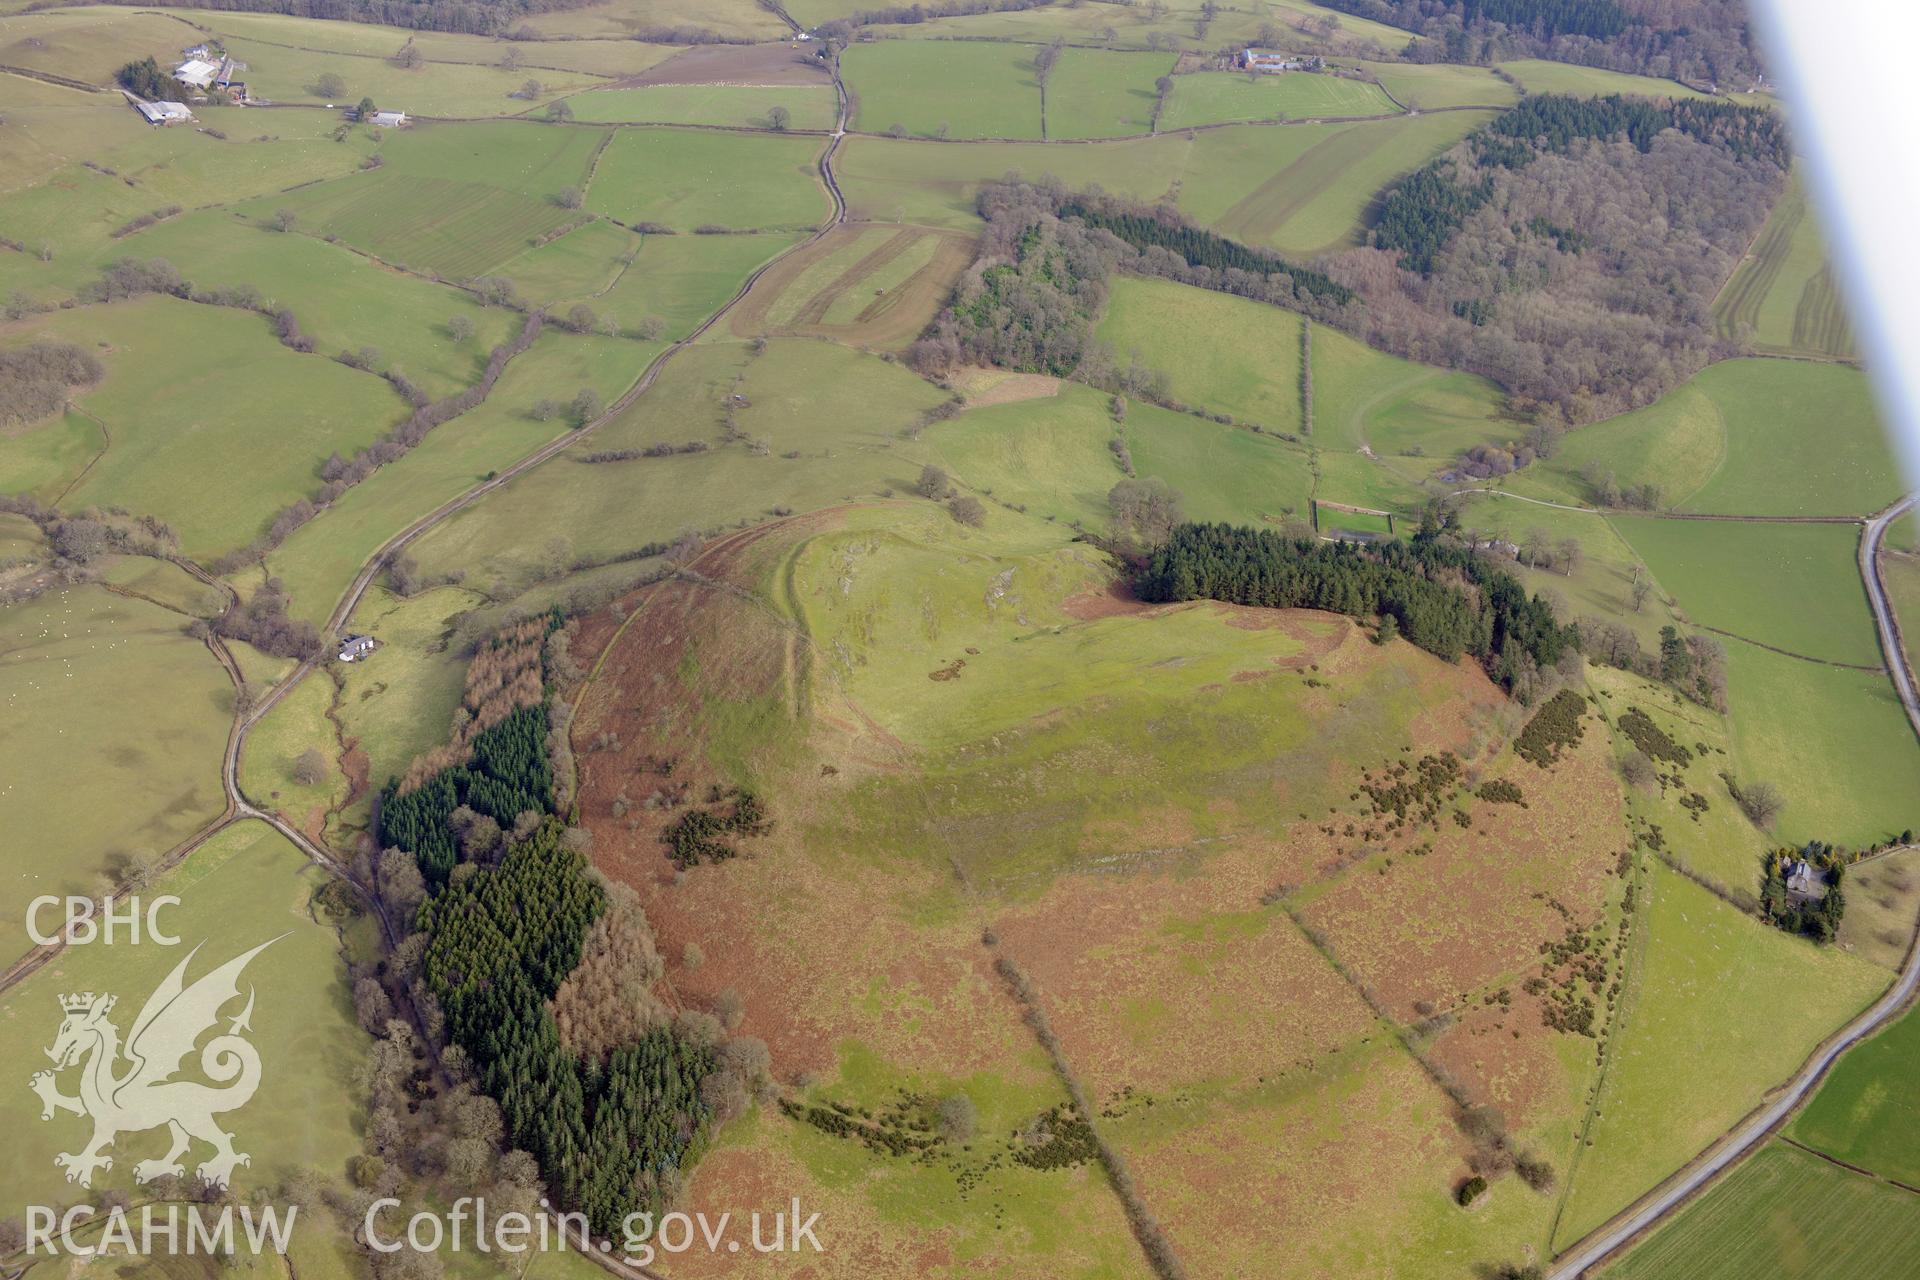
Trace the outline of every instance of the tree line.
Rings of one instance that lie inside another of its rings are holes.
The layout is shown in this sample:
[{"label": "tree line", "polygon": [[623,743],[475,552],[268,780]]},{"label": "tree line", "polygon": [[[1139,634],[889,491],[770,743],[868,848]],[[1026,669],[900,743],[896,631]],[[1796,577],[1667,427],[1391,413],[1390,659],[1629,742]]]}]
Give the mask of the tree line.
[{"label": "tree line", "polygon": [[1157,246],[1174,251],[1189,265],[1219,271],[1235,270],[1265,276],[1286,275],[1293,291],[1301,300],[1322,299],[1337,305],[1350,301],[1354,293],[1317,270],[1291,263],[1275,254],[1239,243],[1209,230],[1193,225],[1167,206],[1141,206],[1110,196],[1083,194],[1066,196],[1056,207],[1057,216],[1109,231],[1137,250]]},{"label": "tree line", "polygon": [[1218,524],[1180,524],[1137,573],[1133,587],[1141,599],[1157,602],[1214,599],[1242,605],[1323,609],[1365,619],[1388,619],[1406,640],[1450,662],[1470,653],[1510,692],[1530,672],[1553,666],[1578,649],[1576,634],[1556,622],[1546,602],[1528,595],[1517,579],[1441,536],[1440,528],[1429,523],[1409,541],[1366,545],[1291,537],[1273,531]]}]

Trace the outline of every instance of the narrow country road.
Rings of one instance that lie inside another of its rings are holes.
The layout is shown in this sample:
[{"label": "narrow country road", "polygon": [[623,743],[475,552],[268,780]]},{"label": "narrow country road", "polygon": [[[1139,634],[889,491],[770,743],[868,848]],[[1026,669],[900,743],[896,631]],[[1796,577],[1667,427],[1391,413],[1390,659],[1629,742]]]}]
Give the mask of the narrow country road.
[{"label": "narrow country road", "polygon": [[[1916,936],[1894,985],[1863,1013],[1823,1044],[1775,1097],[1686,1168],[1560,1257],[1550,1272],[1551,1280],[1574,1280],[1690,1201],[1693,1197],[1754,1149],[1806,1099],[1840,1055],[1900,1011],[1920,985],[1920,936]],[[1899,626],[1890,606],[1878,568],[1878,553],[1888,527],[1917,503],[1910,495],[1866,521],[1859,549],[1859,566],[1876,621],[1889,672],[1914,732],[1920,736],[1920,705],[1900,642]]]}]

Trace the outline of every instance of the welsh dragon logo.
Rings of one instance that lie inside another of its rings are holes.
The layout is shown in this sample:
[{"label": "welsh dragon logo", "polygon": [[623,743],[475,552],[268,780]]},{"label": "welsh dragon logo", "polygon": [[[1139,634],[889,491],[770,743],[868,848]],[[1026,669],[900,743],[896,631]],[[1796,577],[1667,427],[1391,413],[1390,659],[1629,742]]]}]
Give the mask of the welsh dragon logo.
[{"label": "welsh dragon logo", "polygon": [[[135,1180],[145,1183],[165,1175],[184,1175],[181,1159],[195,1139],[210,1145],[214,1153],[197,1166],[196,1176],[216,1185],[227,1186],[235,1167],[251,1163],[213,1117],[245,1105],[256,1093],[261,1075],[258,1051],[241,1033],[249,1030],[255,995],[249,986],[245,1007],[199,1051],[200,1072],[222,1088],[175,1076],[203,1033],[217,1025],[221,1008],[239,995],[238,979],[247,963],[278,938],[259,945],[187,985],[184,977],[198,946],[170,972],[146,1001],[122,1044],[118,1027],[109,1019],[118,997],[90,992],[60,997],[64,1018],[47,1055],[56,1065],[31,1077],[30,1086],[43,1102],[43,1121],[61,1110],[93,1119],[93,1135],[80,1151],[55,1155],[69,1182],[90,1187],[95,1170],[111,1170],[114,1160],[103,1152],[121,1135],[166,1126],[171,1142],[165,1157],[140,1161],[134,1168]],[[80,1068],[78,1097],[60,1093],[55,1076],[75,1066]]]}]

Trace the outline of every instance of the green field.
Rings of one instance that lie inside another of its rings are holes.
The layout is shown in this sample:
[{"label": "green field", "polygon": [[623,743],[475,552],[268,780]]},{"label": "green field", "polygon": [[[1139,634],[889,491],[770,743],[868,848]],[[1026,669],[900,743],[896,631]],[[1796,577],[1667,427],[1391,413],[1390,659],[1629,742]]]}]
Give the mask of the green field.
[{"label": "green field", "polygon": [[303,230],[338,238],[382,260],[434,276],[462,280],[489,274],[518,254],[582,221],[581,214],[481,183],[409,176],[382,168],[360,176],[305,189],[276,203],[295,212]]},{"label": "green field", "polygon": [[[245,969],[240,988],[256,992],[249,1039],[259,1050],[262,1082],[251,1102],[219,1117],[251,1164],[234,1172],[233,1186],[238,1193],[277,1188],[293,1173],[306,1169],[336,1179],[360,1146],[358,1131],[366,1103],[352,1082],[368,1041],[355,1023],[336,930],[315,920],[308,900],[326,880],[281,836],[262,823],[247,820],[218,834],[154,889],[182,900],[162,916],[163,925],[182,939],[178,947],[143,943],[77,947],[0,999],[0,1015],[14,1031],[0,1048],[0,1068],[23,1085],[10,1107],[13,1157],[0,1174],[0,1204],[45,1204],[74,1193],[52,1160],[57,1152],[80,1150],[86,1121],[63,1113],[44,1124],[24,1081],[48,1063],[43,1053],[61,1022],[57,998],[70,992],[112,992],[119,998],[112,1019],[125,1034],[149,994],[195,945],[204,947],[188,968],[188,981],[254,946],[277,938]],[[165,1132],[124,1133],[114,1145],[112,1170],[95,1176],[93,1193],[133,1187],[133,1165],[166,1151]],[[75,1088],[71,1071],[58,1082],[65,1092]],[[204,1157],[207,1148],[196,1143],[191,1159]],[[189,1057],[186,1079],[197,1069]]]},{"label": "green field", "polygon": [[[338,143],[312,112],[284,112],[250,117],[261,122],[258,134],[245,142],[221,141],[206,133],[183,129],[147,130],[124,144],[89,156],[99,169],[71,161],[38,185],[0,196],[0,233],[34,247],[32,252],[0,254],[0,286],[45,296],[52,290],[68,291],[92,277],[102,262],[138,250],[141,240],[159,227],[120,241],[113,234],[130,220],[173,205],[199,208],[216,185],[226,200],[239,201],[354,172],[376,148],[366,131],[354,131]],[[76,145],[66,158],[85,153]]]},{"label": "green field", "polygon": [[1649,898],[1636,928],[1631,978],[1585,1147],[1567,1175],[1565,1199],[1553,1244],[1562,1248],[1588,1233],[1714,1140],[1760,1101],[1765,1092],[1790,1075],[1819,1041],[1865,1006],[1886,983],[1886,972],[1852,956],[1819,948],[1758,923],[1656,862],[1641,891]]},{"label": "green field", "polygon": [[131,858],[155,859],[221,813],[219,769],[231,716],[232,686],[211,654],[182,630],[188,618],[142,600],[119,597],[92,585],[51,592],[0,613],[0,669],[6,715],[0,723],[0,791],[12,816],[10,883],[0,914],[0,954],[8,962],[26,949],[25,904],[40,893],[89,895],[97,890],[96,876],[117,874]]},{"label": "green field", "polygon": [[1469,111],[1336,125],[1245,126],[1163,133],[1156,137],[1043,148],[1009,143],[937,143],[864,137],[850,139],[837,155],[835,166],[856,218],[972,229],[979,225],[972,201],[979,185],[1014,173],[1033,180],[1049,174],[1074,188],[1097,183],[1107,190],[1150,202],[1172,197],[1187,215],[1247,242],[1305,255],[1360,243],[1364,215],[1381,189],[1486,121],[1487,114]]},{"label": "green field", "polygon": [[1473,443],[1509,441],[1525,433],[1525,423],[1500,420],[1500,392],[1485,379],[1423,365],[1379,352],[1326,325],[1315,325],[1312,336],[1314,439],[1322,448],[1356,450],[1368,447],[1378,453],[1447,458]]},{"label": "green field", "polygon": [[[670,541],[683,530],[722,530],[734,521],[762,519],[778,503],[805,511],[913,486],[926,452],[899,439],[920,413],[945,397],[899,366],[834,345],[808,340],[772,340],[758,358],[743,344],[716,342],[689,348],[667,365],[652,391],[588,441],[443,523],[415,545],[423,570],[434,573],[464,570],[468,584],[500,598],[538,586],[555,543],[572,557],[594,559],[622,555],[650,543]],[[763,456],[740,443],[694,454],[595,465],[577,460],[588,452],[703,439],[719,444],[722,397],[740,371],[749,405],[737,414],[740,431],[767,444]],[[530,542],[524,530],[537,524],[545,536]]]},{"label": "green field", "polygon": [[[1603,515],[1563,510],[1493,495],[1467,497],[1460,511],[1460,524],[1478,540],[1497,537],[1524,549],[1520,558],[1503,564],[1531,590],[1546,595],[1563,618],[1595,617],[1624,625],[1635,634],[1646,652],[1657,651],[1659,629],[1677,618],[1659,593],[1651,594],[1636,613],[1632,601],[1634,571],[1641,562],[1638,552]],[[1535,534],[1545,537],[1549,559],[1539,566],[1529,564],[1523,552]],[[1560,545],[1568,540],[1578,544],[1578,563],[1567,565]]]},{"label": "green field", "polygon": [[[48,13],[23,13],[0,19],[0,62],[10,67],[51,74],[104,86],[112,84],[115,72],[124,64],[155,53],[171,53],[189,32],[182,25],[164,14],[105,7],[88,7]],[[10,101],[19,81],[10,79],[8,93]]]},{"label": "green field", "polygon": [[884,40],[851,46],[842,58],[843,75],[858,103],[850,127],[866,133],[886,133],[898,125],[909,134],[923,137],[1041,139],[1040,91],[1032,66],[1033,50],[1018,45],[897,40]]},{"label": "green field", "polygon": [[637,260],[604,294],[589,300],[596,311],[632,329],[648,316],[664,320],[667,339],[684,337],[725,303],[751,272],[798,242],[798,234],[784,234],[684,237],[644,236]]},{"label": "green field", "polygon": [[1177,76],[1169,103],[1160,123],[1162,130],[1221,123],[1394,115],[1400,110],[1376,83],[1330,75],[1296,74],[1251,76],[1232,72],[1202,72]]},{"label": "green field", "polygon": [[1773,1140],[1726,1179],[1661,1227],[1603,1273],[1608,1280],[1743,1280],[1760,1274],[1784,1280],[1839,1280],[1868,1276],[1907,1280],[1920,1273],[1914,1261],[1920,1250],[1920,1219],[1912,1193],[1836,1167],[1784,1143]]},{"label": "green field", "polygon": [[436,429],[417,447],[350,490],[325,511],[289,536],[267,561],[293,597],[292,613],[320,624],[361,567],[386,541],[422,514],[530,454],[573,424],[560,417],[539,422],[530,411],[541,398],[566,403],[583,387],[591,387],[609,404],[625,391],[660,348],[613,338],[569,335],[549,329],[529,351],[511,363],[484,405]]},{"label": "green field", "polygon": [[[317,838],[323,830],[327,812],[344,798],[349,787],[340,767],[340,738],[327,717],[336,697],[333,681],[317,675],[303,680],[253,724],[240,762],[239,785],[251,803],[265,810],[275,811],[298,828]],[[296,765],[308,750],[318,750],[325,762],[324,774],[318,782],[302,782],[295,774]]]},{"label": "green field", "polygon": [[621,129],[600,159],[586,204],[589,209],[629,224],[658,222],[683,232],[711,224],[738,230],[813,227],[830,215],[831,205],[817,177],[818,140],[672,129]]},{"label": "green field", "polygon": [[[359,254],[309,235],[278,233],[217,209],[174,218],[121,243],[120,251],[167,258],[192,282],[201,287],[252,286],[265,298],[291,309],[322,355],[373,345],[384,355],[385,367],[399,367],[434,398],[454,394],[479,378],[492,347],[508,340],[517,329],[517,317],[503,310],[483,307],[467,292],[389,270]],[[462,343],[453,339],[447,326],[458,315],[474,325],[475,336]]]},{"label": "green field", "polygon": [[1666,520],[1660,518],[1615,516],[1612,523],[1646,561],[1659,585],[1695,623],[1817,660],[1873,667],[1880,662],[1878,639],[1855,563],[1860,531],[1852,524],[1812,525]]},{"label": "green field", "polygon": [[151,297],[106,307],[78,309],[36,318],[17,331],[21,337],[110,342],[106,379],[78,399],[79,406],[105,423],[112,443],[62,500],[68,510],[108,504],[159,517],[175,530],[185,554],[206,558],[242,546],[262,532],[275,511],[317,488],[315,470],[330,452],[350,454],[405,417],[406,404],[384,381],[319,356],[297,354],[276,341],[266,318],[234,309],[196,305],[167,297]]},{"label": "green field", "polygon": [[1838,296],[1825,244],[1802,182],[1795,180],[1775,205],[1759,237],[1714,304],[1714,315],[1720,335],[1734,340],[1745,336],[1758,351],[1845,357],[1854,354],[1850,326]]},{"label": "green field", "polygon": [[1775,832],[1789,841],[1820,839],[1858,845],[1884,840],[1909,827],[1920,828],[1920,809],[1911,781],[1920,764],[1920,747],[1886,676],[1810,663],[1730,640],[1726,642],[1737,777],[1772,781],[1788,799]]},{"label": "green field", "polygon": [[1492,74],[1489,68],[1440,63],[1423,64],[1389,61],[1365,61],[1354,64],[1378,80],[1380,86],[1399,104],[1424,111],[1467,106],[1505,107],[1518,100],[1521,91]]},{"label": "green field", "polygon": [[1197,132],[1182,177],[1178,203],[1185,212],[1228,236],[1253,244],[1299,254],[1315,254],[1360,243],[1363,216],[1383,187],[1419,167],[1489,119],[1489,114],[1466,111],[1338,125],[1221,129]]},{"label": "green field", "polygon": [[[9,77],[7,88],[8,127],[0,132],[0,192],[13,192],[40,182],[73,162],[75,156],[100,145],[134,142],[151,130],[123,101],[22,77]],[[0,219],[4,219],[6,202],[0,202]]]},{"label": "green field", "polygon": [[[370,96],[380,109],[404,111],[408,116],[454,120],[513,116],[534,111],[553,98],[607,83],[604,77],[556,67],[534,71],[468,63],[441,62],[429,58],[416,68],[403,68],[388,59],[404,45],[407,34],[394,31],[384,55],[376,57],[314,51],[246,38],[226,38],[225,47],[232,56],[246,62],[249,95],[275,102],[347,108]],[[321,95],[318,82],[325,75],[339,76],[347,92],[337,98]],[[533,102],[515,95],[530,78],[541,86],[541,95]]]},{"label": "green field", "polygon": [[1171,54],[1123,53],[1075,48],[1064,50],[1050,76],[1045,91],[1045,136],[1051,140],[1111,137],[1144,134],[1152,129],[1157,79],[1172,72],[1175,60]]},{"label": "green field", "polygon": [[1096,337],[1112,345],[1122,364],[1136,353],[1149,366],[1168,375],[1173,396],[1198,407],[1278,431],[1299,432],[1301,425],[1300,364],[1300,317],[1288,311],[1228,295],[1163,281],[1120,277],[1113,282],[1107,314],[1097,328]]},{"label": "green field", "polygon": [[[1637,748],[1617,724],[1630,709],[1646,714],[1664,732],[1693,755],[1683,766],[1669,760],[1660,767],[1680,774],[1685,785],[1627,789],[1634,816],[1661,828],[1663,854],[1691,874],[1730,894],[1756,898],[1762,874],[1761,854],[1769,842],[1740,811],[1718,774],[1732,768],[1729,719],[1656,682],[1611,667],[1588,666],[1588,682],[1601,699],[1600,707],[1615,725],[1614,746],[1621,756]],[[1682,805],[1691,795],[1707,801],[1704,812]]]},{"label": "green field", "polygon": [[1271,437],[1138,403],[1130,405],[1124,429],[1116,433],[1104,395],[1069,383],[1057,397],[973,409],[928,431],[925,438],[954,476],[975,490],[1040,516],[1101,526],[1108,522],[1107,493],[1124,475],[1109,442],[1124,438],[1138,475],[1160,477],[1180,492],[1187,515],[1206,520],[1304,519],[1311,478],[1305,452]]},{"label": "green field", "polygon": [[1712,365],[1650,407],[1570,431],[1553,460],[1514,477],[1516,490],[1564,501],[1591,503],[1596,495],[1578,476],[1594,465],[1612,473],[1621,489],[1650,481],[1661,489],[1661,506],[1701,513],[1773,515],[1867,515],[1890,504],[1902,488],[1866,375],[1847,367],[1794,360],[1736,359]]},{"label": "green field", "polygon": [[698,85],[653,85],[631,88],[593,90],[573,96],[567,101],[577,119],[583,122],[729,126],[739,128],[772,129],[770,110],[777,106],[789,111],[788,129],[825,130],[833,128],[837,112],[837,98],[831,85],[746,85],[702,84]]},{"label": "green field", "polygon": [[[434,31],[409,31],[352,22],[292,17],[278,13],[203,12],[195,18],[217,34],[318,53],[332,53],[384,60],[394,55],[409,38],[428,62],[500,67],[507,59],[501,42],[493,37]],[[542,79],[547,71],[562,70],[614,77],[635,75],[681,51],[677,47],[626,40],[581,38],[546,42],[518,49],[521,76]],[[357,63],[344,61],[341,73],[344,79]]]},{"label": "green field", "polygon": [[1667,98],[1709,99],[1711,95],[1686,87],[1677,81],[1622,73],[1560,61],[1520,60],[1501,64],[1500,70],[1514,77],[1529,94],[1560,94],[1589,97],[1616,95]]},{"label": "green field", "polygon": [[463,691],[467,660],[453,637],[458,616],[484,601],[478,594],[445,586],[404,599],[376,586],[355,613],[355,625],[382,642],[373,659],[344,669],[336,712],[343,740],[366,755],[370,791],[357,797],[343,812],[346,827],[365,827],[372,795],[389,779],[403,773],[412,759],[441,744]]},{"label": "green field", "polygon": [[1787,1130],[1794,1139],[1843,1161],[1910,1184],[1920,1183],[1920,1098],[1911,1065],[1920,1049],[1920,1016],[1910,1010],[1870,1039],[1848,1051]]}]

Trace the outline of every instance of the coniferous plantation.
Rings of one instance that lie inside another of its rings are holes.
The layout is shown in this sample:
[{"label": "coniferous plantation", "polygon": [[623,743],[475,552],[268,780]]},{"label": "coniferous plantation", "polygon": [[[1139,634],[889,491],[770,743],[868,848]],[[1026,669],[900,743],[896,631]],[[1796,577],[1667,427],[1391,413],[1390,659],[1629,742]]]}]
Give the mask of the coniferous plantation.
[{"label": "coniferous plantation", "polygon": [[[580,842],[558,817],[548,728],[550,692],[529,703],[528,677],[537,671],[545,681],[564,649],[561,615],[552,612],[519,624],[486,646],[469,675],[469,700],[480,715],[499,719],[467,740],[460,759],[424,777],[389,780],[378,808],[381,841],[394,855],[410,856],[420,873],[422,897],[414,925],[421,942],[420,973],[449,1043],[466,1053],[483,1091],[498,1103],[508,1143],[533,1155],[557,1205],[584,1213],[596,1232],[611,1233],[635,1210],[658,1211],[674,1194],[704,1145],[708,1127],[737,1108],[763,1055],[722,1046],[719,1024],[704,1014],[668,1021],[664,1007],[637,994],[660,975],[645,915],[631,902],[595,932],[610,907],[607,887],[591,873]],[[556,1016],[556,998],[571,977],[588,972],[565,1003],[570,1023],[623,1026],[629,1038],[616,1044],[595,1036],[571,1043]],[[524,703],[501,715],[497,709],[501,695]]]},{"label": "coniferous plantation", "polygon": [[1222,524],[1183,524],[1135,577],[1135,591],[1142,599],[1159,602],[1210,599],[1258,607],[1323,609],[1359,618],[1391,618],[1407,640],[1450,662],[1470,653],[1509,691],[1530,673],[1554,666],[1577,649],[1577,636],[1554,620],[1550,607],[1528,593],[1512,575],[1490,566],[1465,548],[1445,542],[1436,528],[1425,528],[1409,542],[1372,545],[1320,541]]}]

